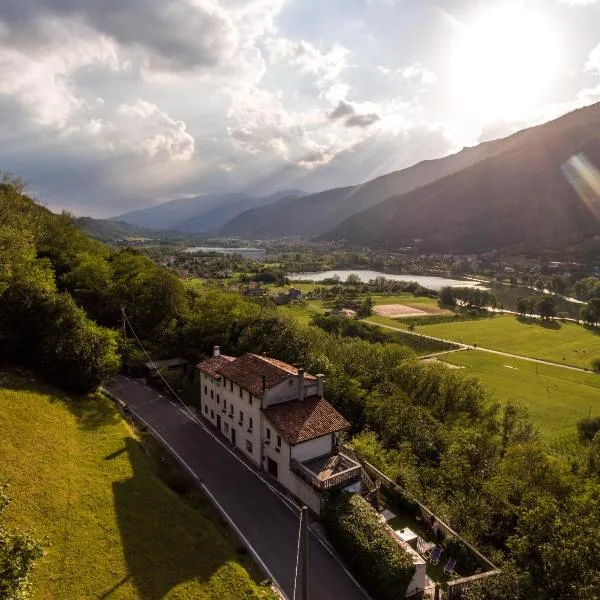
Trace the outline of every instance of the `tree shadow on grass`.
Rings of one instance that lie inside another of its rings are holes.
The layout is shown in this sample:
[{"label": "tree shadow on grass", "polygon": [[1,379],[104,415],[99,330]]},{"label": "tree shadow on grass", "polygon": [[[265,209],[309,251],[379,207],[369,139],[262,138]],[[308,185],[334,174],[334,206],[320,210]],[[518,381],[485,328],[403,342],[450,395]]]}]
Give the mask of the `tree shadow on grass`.
[{"label": "tree shadow on grass", "polygon": [[119,423],[120,415],[110,400],[98,393],[92,393],[85,395],[79,395],[66,392],[45,382],[40,376],[27,370],[16,368],[7,368],[0,371],[0,388],[29,393],[47,395],[50,403],[60,402],[66,406],[75,416],[80,427],[85,430],[94,430],[104,426]]},{"label": "tree shadow on grass", "polygon": [[528,325],[537,326],[545,329],[554,330],[560,330],[562,326],[561,323],[555,320],[549,320],[537,318],[532,318],[520,316],[517,316],[517,321],[523,324]]},{"label": "tree shadow on grass", "polygon": [[[235,554],[228,542],[224,541],[222,536],[227,529],[220,520],[200,513],[188,505],[164,485],[151,470],[140,443],[128,437],[124,442],[133,470],[133,475],[129,480],[112,483],[116,515],[121,535],[128,572],[140,596],[145,600],[160,600],[174,587],[187,581],[206,582],[216,575],[215,580],[225,580],[237,587],[231,594],[225,591],[219,596],[225,598],[252,598],[250,579],[243,576],[239,566],[232,564]],[[220,590],[219,583],[213,584]]]},{"label": "tree shadow on grass", "polygon": [[592,334],[598,336],[600,336],[600,327],[587,324],[584,324],[583,327]]}]

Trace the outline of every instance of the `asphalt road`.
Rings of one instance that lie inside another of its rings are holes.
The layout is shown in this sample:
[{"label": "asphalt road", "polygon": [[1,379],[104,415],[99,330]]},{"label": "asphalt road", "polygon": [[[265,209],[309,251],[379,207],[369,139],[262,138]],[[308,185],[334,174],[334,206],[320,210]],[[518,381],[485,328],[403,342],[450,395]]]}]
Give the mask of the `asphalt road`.
[{"label": "asphalt road", "polygon": [[[248,542],[290,600],[293,596],[299,522],[298,512],[288,504],[260,478],[201,426],[190,418],[179,405],[161,396],[155,391],[133,380],[118,375],[113,382],[104,385],[105,389],[128,405],[131,411],[139,416],[164,439],[216,500]],[[369,598],[354,581],[341,564],[309,529],[308,562],[308,599],[313,600],[365,600]]]}]

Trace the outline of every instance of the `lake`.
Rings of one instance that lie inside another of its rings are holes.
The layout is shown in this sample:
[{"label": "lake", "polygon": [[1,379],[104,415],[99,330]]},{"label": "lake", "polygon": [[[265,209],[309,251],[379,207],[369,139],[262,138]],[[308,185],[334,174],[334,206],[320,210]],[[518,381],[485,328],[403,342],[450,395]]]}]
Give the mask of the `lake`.
[{"label": "lake", "polygon": [[450,279],[444,277],[406,274],[395,274],[379,272],[371,270],[332,270],[323,272],[291,273],[287,277],[292,281],[306,281],[317,282],[337,276],[343,281],[351,274],[357,275],[363,283],[378,277],[384,277],[387,279],[398,281],[414,281],[426,288],[438,291],[442,288],[447,286],[454,287],[480,287],[480,283],[476,281]]},{"label": "lake", "polygon": [[263,261],[266,256],[266,250],[261,248],[242,247],[242,248],[211,247],[189,247],[184,250],[188,253],[208,253],[212,252],[227,255],[239,254],[247,258],[254,260]]}]

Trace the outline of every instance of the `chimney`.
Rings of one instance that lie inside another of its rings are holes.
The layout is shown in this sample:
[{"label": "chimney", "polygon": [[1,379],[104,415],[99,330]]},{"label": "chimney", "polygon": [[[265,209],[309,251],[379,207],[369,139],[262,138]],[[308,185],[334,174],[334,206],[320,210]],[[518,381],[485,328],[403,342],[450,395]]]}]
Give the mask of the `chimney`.
[{"label": "chimney", "polygon": [[298,369],[297,384],[297,392],[298,400],[303,401],[304,399],[304,369],[300,368]]},{"label": "chimney", "polygon": [[324,375],[322,374],[318,374],[316,375],[317,379],[317,396],[321,399],[324,395]]},{"label": "chimney", "polygon": [[214,346],[213,351],[213,357],[216,357],[220,355],[220,346]]}]

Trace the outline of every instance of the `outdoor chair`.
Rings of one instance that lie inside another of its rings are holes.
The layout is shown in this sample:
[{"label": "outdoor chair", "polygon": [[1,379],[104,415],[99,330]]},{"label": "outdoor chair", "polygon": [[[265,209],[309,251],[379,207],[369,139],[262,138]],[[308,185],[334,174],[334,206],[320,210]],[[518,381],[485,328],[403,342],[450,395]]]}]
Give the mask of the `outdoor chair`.
[{"label": "outdoor chair", "polygon": [[450,557],[443,569],[443,570],[446,575],[451,575],[453,572],[456,565],[456,559]]},{"label": "outdoor chair", "polygon": [[443,552],[444,551],[442,547],[438,546],[436,546],[432,552],[429,558],[429,562],[433,565],[437,565],[438,564],[440,559]]}]

